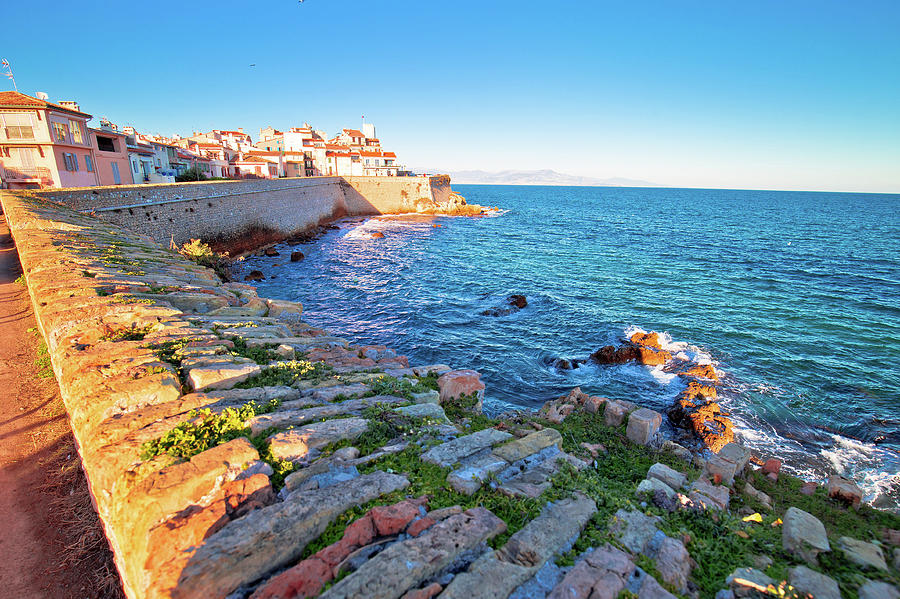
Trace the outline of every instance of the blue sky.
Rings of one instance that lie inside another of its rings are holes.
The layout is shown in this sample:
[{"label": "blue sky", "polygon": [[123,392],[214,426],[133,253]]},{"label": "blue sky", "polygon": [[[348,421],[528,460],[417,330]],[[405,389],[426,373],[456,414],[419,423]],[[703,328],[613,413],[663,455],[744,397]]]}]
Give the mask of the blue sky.
[{"label": "blue sky", "polygon": [[[900,2],[759,1],[583,2],[411,2],[339,0],[208,2],[192,1],[172,4],[72,1],[41,4],[41,17],[26,3],[3,8],[4,31],[0,43],[0,56],[11,61],[21,92],[47,91],[52,100],[75,99],[89,113],[152,132],[189,134],[193,130],[243,128],[256,138],[260,126],[291,127],[307,121],[330,134],[360,123],[361,114],[376,124],[380,139],[408,165],[453,170],[549,169],[594,177],[630,177],[676,186],[900,192]],[[1,79],[0,89],[12,89],[7,79]]]}]

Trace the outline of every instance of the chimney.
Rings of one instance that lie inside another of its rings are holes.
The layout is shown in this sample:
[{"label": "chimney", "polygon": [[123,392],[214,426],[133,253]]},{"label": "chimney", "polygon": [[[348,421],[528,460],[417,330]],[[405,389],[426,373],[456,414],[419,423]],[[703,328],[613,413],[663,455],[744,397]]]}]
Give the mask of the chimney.
[{"label": "chimney", "polygon": [[59,101],[59,105],[72,110],[80,112],[80,107],[78,103],[74,101]]},{"label": "chimney", "polygon": [[237,131],[240,133],[243,133],[244,131],[242,127],[238,127]]}]

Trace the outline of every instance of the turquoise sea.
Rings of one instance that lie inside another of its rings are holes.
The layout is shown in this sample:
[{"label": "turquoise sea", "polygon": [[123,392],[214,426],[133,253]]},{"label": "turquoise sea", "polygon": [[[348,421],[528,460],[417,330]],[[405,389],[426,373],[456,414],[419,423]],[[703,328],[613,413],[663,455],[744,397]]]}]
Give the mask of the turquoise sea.
[{"label": "turquoise sea", "polygon": [[[552,365],[553,358],[581,358],[637,329],[663,331],[669,348],[714,364],[724,377],[720,403],[733,416],[740,437],[763,456],[780,456],[790,471],[818,481],[835,471],[856,479],[876,505],[897,508],[900,498],[900,195],[642,188],[454,185],[471,203],[502,208],[492,218],[380,218],[346,221],[313,244],[279,247],[281,258],[250,257],[245,267],[261,269],[268,278],[259,284],[260,294],[302,301],[307,321],[359,341],[390,345],[416,364],[441,363],[480,370],[487,385],[486,410],[537,406],[577,385],[589,392],[666,409],[684,384],[665,370],[636,365],[583,367],[563,372]],[[514,293],[527,295],[527,308],[500,318],[480,315]],[[293,248],[308,256],[297,264],[286,259]]]}]

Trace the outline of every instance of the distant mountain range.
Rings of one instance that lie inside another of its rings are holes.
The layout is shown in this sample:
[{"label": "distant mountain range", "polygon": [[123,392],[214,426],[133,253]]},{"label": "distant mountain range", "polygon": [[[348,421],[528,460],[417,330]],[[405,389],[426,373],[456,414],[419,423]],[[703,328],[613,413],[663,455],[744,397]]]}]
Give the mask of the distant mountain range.
[{"label": "distant mountain range", "polygon": [[548,169],[531,171],[511,170],[492,172],[477,170],[449,171],[438,169],[413,169],[417,172],[423,172],[439,174],[448,174],[451,178],[452,183],[463,184],[528,185],[592,186],[651,187],[662,187],[663,185],[646,181],[617,177],[604,179],[565,174]]}]

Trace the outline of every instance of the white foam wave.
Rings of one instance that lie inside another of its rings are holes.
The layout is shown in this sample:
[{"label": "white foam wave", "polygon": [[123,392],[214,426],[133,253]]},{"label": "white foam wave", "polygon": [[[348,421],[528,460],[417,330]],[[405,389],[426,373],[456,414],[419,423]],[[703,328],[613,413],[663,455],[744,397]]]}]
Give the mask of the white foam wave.
[{"label": "white foam wave", "polygon": [[668,385],[674,382],[680,382],[677,373],[667,372],[660,367],[649,367],[649,371],[652,377],[658,382],[664,385]]},{"label": "white foam wave", "polygon": [[[711,354],[699,347],[683,341],[675,341],[669,333],[665,331],[657,331],[658,336],[661,349],[670,352],[677,359],[694,363],[700,365],[717,365]],[[646,334],[650,332],[636,325],[630,325],[624,329],[624,336],[629,339],[636,333]]]}]

